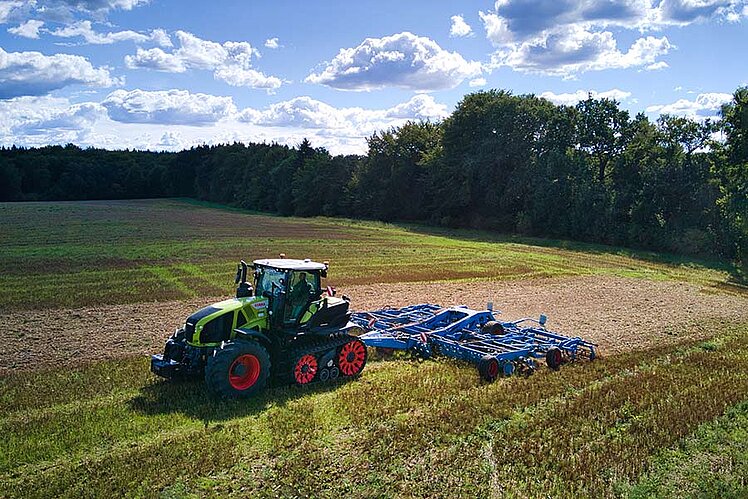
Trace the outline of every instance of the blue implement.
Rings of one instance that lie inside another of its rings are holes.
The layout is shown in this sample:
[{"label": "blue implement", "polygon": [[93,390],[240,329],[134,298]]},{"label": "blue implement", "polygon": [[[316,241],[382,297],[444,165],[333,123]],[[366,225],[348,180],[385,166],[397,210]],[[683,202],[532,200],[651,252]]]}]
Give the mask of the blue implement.
[{"label": "blue implement", "polygon": [[479,311],[460,306],[446,308],[433,304],[419,304],[397,309],[389,308],[374,311],[353,313],[351,319],[354,323],[366,331],[360,338],[366,345],[380,349],[409,351],[423,358],[429,358],[434,355],[442,355],[476,364],[483,378],[490,381],[501,375],[510,375],[516,372],[531,373],[536,367],[534,359],[545,358],[549,367],[556,369],[563,363],[579,360],[593,360],[596,354],[595,345],[578,337],[568,337],[548,330],[544,327],[545,315],[538,320],[527,318],[512,322],[497,321],[491,310]]}]

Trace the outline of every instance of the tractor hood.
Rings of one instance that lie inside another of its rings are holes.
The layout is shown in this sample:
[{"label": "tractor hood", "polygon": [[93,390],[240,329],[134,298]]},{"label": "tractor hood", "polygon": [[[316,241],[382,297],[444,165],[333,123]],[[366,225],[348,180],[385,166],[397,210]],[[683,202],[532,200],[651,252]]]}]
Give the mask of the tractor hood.
[{"label": "tractor hood", "polygon": [[236,310],[243,307],[247,303],[256,299],[253,296],[248,298],[243,298],[239,299],[235,298],[222,301],[203,308],[197,311],[188,317],[186,322],[194,326],[201,320],[209,316],[219,312],[223,313]]}]

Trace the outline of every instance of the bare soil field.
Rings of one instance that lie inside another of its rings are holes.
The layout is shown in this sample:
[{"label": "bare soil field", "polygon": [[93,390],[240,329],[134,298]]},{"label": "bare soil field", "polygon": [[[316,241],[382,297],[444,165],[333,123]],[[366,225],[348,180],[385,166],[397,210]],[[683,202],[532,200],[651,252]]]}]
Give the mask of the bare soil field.
[{"label": "bare soil field", "polygon": [[[695,338],[705,338],[720,332],[723,326],[748,321],[748,295],[723,293],[691,283],[601,276],[501,281],[445,282],[354,285],[338,291],[351,297],[353,309],[361,310],[428,302],[444,305],[464,304],[474,308],[482,308],[491,300],[504,321],[546,313],[549,318],[548,327],[568,335],[577,335],[599,344],[602,355],[639,349]],[[207,297],[186,301],[116,305],[71,309],[52,309],[29,312],[0,312],[0,320],[4,326],[0,335],[3,353],[0,357],[0,376],[14,371],[73,366],[104,360],[159,352],[168,336],[192,311],[224,297]]]}]

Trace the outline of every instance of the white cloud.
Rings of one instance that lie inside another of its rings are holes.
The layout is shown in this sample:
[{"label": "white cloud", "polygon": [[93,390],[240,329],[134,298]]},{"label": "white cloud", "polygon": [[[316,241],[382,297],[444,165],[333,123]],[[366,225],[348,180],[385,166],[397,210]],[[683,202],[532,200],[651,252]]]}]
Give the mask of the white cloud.
[{"label": "white cloud", "polygon": [[183,149],[188,145],[185,140],[181,133],[177,132],[168,131],[162,135],[160,140],[157,145],[161,150],[172,151],[177,151]]},{"label": "white cloud", "polygon": [[665,69],[669,67],[669,65],[664,61],[660,61],[649,65],[644,68],[649,71],[653,71]]},{"label": "white cloud", "polygon": [[0,99],[5,99],[21,96],[34,96],[43,95],[55,90],[69,86],[79,84],[102,87],[107,87],[122,83],[117,79],[112,77],[107,68],[94,68],[88,60],[80,56],[64,54],[57,54],[50,56],[46,56],[38,52],[6,52],[0,47]]},{"label": "white cloud", "polygon": [[8,133],[12,127],[15,127],[25,122],[36,121],[49,118],[53,114],[68,108],[70,104],[67,99],[48,96],[24,96],[4,100],[0,100],[0,133]]},{"label": "white cloud", "polygon": [[125,56],[125,63],[130,69],[140,68],[179,73],[192,69],[214,71],[214,77],[231,85],[264,89],[271,91],[280,87],[283,82],[280,78],[268,76],[252,67],[252,59],[260,54],[248,42],[236,42],[230,41],[223,44],[203,39],[185,31],[176,31],[178,48],[170,53],[158,48],[137,50],[136,54]]},{"label": "white cloud", "polygon": [[267,127],[286,127],[319,130],[321,134],[330,137],[343,137],[363,139],[376,131],[403,124],[408,120],[424,120],[439,121],[448,115],[447,106],[437,103],[431,95],[419,94],[407,101],[387,109],[376,110],[357,108],[336,108],[320,101],[304,96],[273,104],[263,111],[250,108],[243,110],[238,116],[239,121]]},{"label": "white cloud", "polygon": [[46,134],[52,131],[81,132],[87,129],[106,116],[106,111],[100,104],[88,102],[89,103],[76,104],[64,109],[57,110],[44,117],[26,121],[13,127],[12,132],[18,134],[28,134],[35,135]]},{"label": "white cloud", "polygon": [[215,78],[223,81],[232,86],[239,87],[246,87],[264,89],[271,91],[280,87],[283,83],[281,79],[273,76],[268,76],[261,72],[250,68],[244,70],[241,66],[235,65],[227,65],[216,70],[214,74]]},{"label": "white cloud", "polygon": [[344,90],[373,90],[388,87],[396,87],[424,91],[454,88],[466,79],[479,76],[482,70],[480,62],[472,61],[468,62],[458,53],[444,50],[434,41],[425,37],[420,37],[408,32],[404,32],[381,38],[366,38],[358,47],[342,49],[320,73],[312,73],[306,78],[306,82],[321,84]]},{"label": "white cloud", "polygon": [[0,23],[7,22],[24,22],[30,19],[38,19],[52,23],[70,23],[82,17],[92,18],[98,21],[105,21],[108,14],[114,10],[131,10],[137,6],[146,4],[149,0],[29,0],[21,2],[14,0],[0,0]]},{"label": "white cloud", "polygon": [[83,20],[50,32],[51,35],[63,38],[71,38],[82,37],[87,43],[97,45],[111,44],[124,41],[132,41],[138,43],[148,42],[152,37],[134,31],[128,30],[116,32],[102,33],[97,33],[92,27],[91,21]]},{"label": "white cloud", "polygon": [[44,25],[44,21],[34,20],[30,20],[14,28],[9,28],[7,31],[12,34],[26,38],[33,39],[39,39],[39,32],[40,28]]},{"label": "white cloud", "polygon": [[664,25],[675,25],[684,26],[695,22],[707,20],[713,18],[725,19],[729,21],[734,22],[738,20],[740,15],[740,8],[745,2],[730,0],[663,0],[658,7],[654,7],[656,23]]},{"label": "white cloud", "polygon": [[194,94],[181,90],[155,92],[118,90],[109,95],[102,103],[92,102],[73,104],[66,98],[40,97],[22,97],[0,101],[0,144],[32,146],[73,143],[86,147],[91,146],[112,149],[132,148],[154,150],[178,150],[202,144],[218,144],[236,142],[273,142],[296,146],[305,136],[316,146],[325,147],[334,154],[361,154],[366,152],[366,138],[376,131],[403,124],[408,120],[440,120],[448,114],[447,106],[436,102],[431,95],[419,94],[406,102],[384,109],[337,108],[308,97],[302,97],[274,104],[262,110],[248,109],[237,112],[230,97]]},{"label": "white cloud", "polygon": [[626,52],[621,52],[611,32],[590,32],[578,26],[569,26],[565,29],[545,32],[540,38],[518,43],[513,43],[498,51],[492,57],[492,67],[507,66],[517,71],[561,76],[568,78],[582,72],[609,69],[622,69],[655,64],[657,58],[668,53],[674,47],[666,37],[656,38],[651,36],[637,39]]},{"label": "white cloud", "polygon": [[172,47],[173,45],[170,37],[166,31],[162,29],[154,29],[151,33],[151,39],[157,44],[162,47]]},{"label": "white cloud", "polygon": [[147,4],[149,0],[39,0],[33,1],[34,6],[40,10],[66,9],[72,11],[95,13],[100,13],[118,9],[125,10],[131,10],[136,7],[142,5]]},{"label": "white cloud", "polygon": [[513,36],[506,21],[494,13],[485,13],[480,10],[479,15],[484,24],[488,39],[496,46],[500,46],[513,40]]},{"label": "white cloud", "polygon": [[626,30],[635,30],[643,35],[648,31],[656,31],[669,26],[684,26],[692,23],[713,20],[738,20],[746,0],[608,0],[604,2],[561,0],[497,0],[492,11],[479,13],[488,39],[498,48],[492,57],[493,67],[507,66],[519,71],[549,74],[568,78],[585,71],[619,68],[643,67],[649,70],[664,69],[667,62],[655,60],[675,47],[665,37],[643,36],[635,41],[627,52],[619,52],[614,34]]},{"label": "white cloud", "polygon": [[620,102],[627,100],[632,93],[615,88],[607,91],[600,92],[593,90],[578,90],[572,93],[562,93],[558,94],[548,91],[541,93],[539,97],[547,99],[558,105],[565,105],[572,106],[581,101],[585,100],[590,96],[595,99],[603,99],[601,98],[613,99]]},{"label": "white cloud", "polygon": [[451,17],[450,37],[464,37],[473,35],[473,31],[471,26],[467,24],[462,15],[455,15]]},{"label": "white cloud", "polygon": [[469,86],[474,88],[477,87],[482,87],[486,85],[487,84],[487,80],[486,79],[481,77],[482,78],[477,78],[472,80],[469,82]]},{"label": "white cloud", "polygon": [[21,97],[0,101],[0,143],[7,145],[44,146],[44,145],[74,143],[85,144],[90,138],[90,132],[97,124],[106,119],[106,112],[100,104],[91,102],[71,105],[68,99],[44,96],[40,97]]},{"label": "white cloud", "polygon": [[125,63],[128,68],[133,69],[137,68],[148,69],[166,72],[179,73],[186,71],[187,69],[183,60],[176,55],[164,52],[161,48],[144,49],[138,48],[135,55],[129,55],[125,56]]},{"label": "white cloud", "polygon": [[420,94],[413,97],[407,102],[395,106],[385,111],[386,118],[396,118],[408,120],[426,120],[437,121],[446,118],[449,114],[447,106],[436,102],[432,96]]},{"label": "white cloud", "polygon": [[43,5],[48,4],[63,4],[68,5],[74,8],[92,11],[104,9],[108,10],[113,9],[131,10],[137,6],[146,4],[150,0],[45,0],[38,2]]},{"label": "white cloud", "polygon": [[17,1],[8,1],[4,0],[0,2],[0,24],[2,24],[10,21],[15,11],[23,6],[23,2]]},{"label": "white cloud", "polygon": [[145,91],[138,89],[133,91],[118,90],[110,94],[102,103],[112,120],[127,123],[143,123],[176,124],[199,126],[214,123],[230,115],[236,111],[231,97],[221,97],[197,93],[193,94],[185,90],[153,91]]},{"label": "white cloud", "polygon": [[657,114],[665,114],[689,117],[689,118],[699,120],[718,116],[720,110],[722,105],[732,100],[732,95],[727,93],[701,93],[694,100],[680,99],[675,102],[670,104],[650,106],[646,108],[646,113]]},{"label": "white cloud", "polygon": [[267,39],[264,44],[265,47],[271,49],[277,49],[280,47],[279,43],[279,39],[276,37],[268,39]]}]

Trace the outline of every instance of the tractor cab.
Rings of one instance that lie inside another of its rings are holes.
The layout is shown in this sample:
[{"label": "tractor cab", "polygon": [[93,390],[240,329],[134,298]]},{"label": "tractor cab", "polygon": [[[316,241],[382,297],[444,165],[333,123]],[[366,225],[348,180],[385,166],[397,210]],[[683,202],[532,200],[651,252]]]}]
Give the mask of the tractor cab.
[{"label": "tractor cab", "polygon": [[327,276],[328,263],[319,263],[308,260],[299,260],[280,258],[274,259],[257,260],[253,262],[255,291],[255,296],[267,298],[269,302],[270,320],[271,329],[295,334],[301,330],[314,326],[325,325],[334,319],[335,324],[349,318],[347,301],[328,295],[323,297],[321,279]]}]

